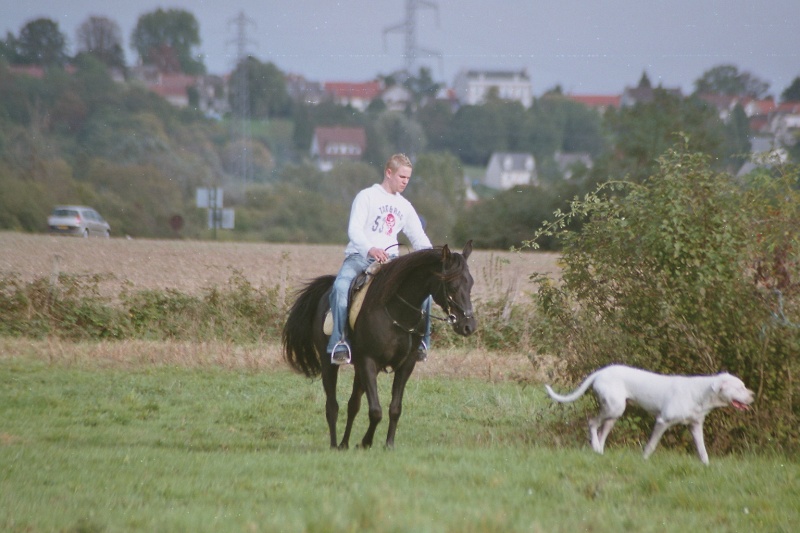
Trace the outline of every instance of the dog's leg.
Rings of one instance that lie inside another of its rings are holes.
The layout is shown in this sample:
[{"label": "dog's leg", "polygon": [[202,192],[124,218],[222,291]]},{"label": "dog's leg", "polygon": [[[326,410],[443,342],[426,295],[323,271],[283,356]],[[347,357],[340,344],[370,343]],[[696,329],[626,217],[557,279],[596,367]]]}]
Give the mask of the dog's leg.
[{"label": "dog's leg", "polygon": [[644,458],[647,459],[654,451],[657,445],[664,433],[672,424],[666,422],[659,417],[656,419],[656,423],[650,439],[644,449]]},{"label": "dog's leg", "polygon": [[603,454],[603,447],[600,442],[598,434],[598,428],[602,422],[602,413],[596,417],[590,418],[588,422],[589,428],[591,445],[594,451],[600,454]]},{"label": "dog's leg", "polygon": [[703,424],[704,420],[701,419],[700,421],[692,423],[690,426],[690,430],[695,442],[698,454],[700,459],[705,465],[709,465],[709,458],[704,443]]},{"label": "dog's leg", "polygon": [[599,442],[601,453],[604,449],[605,443],[607,438],[617,419],[615,418],[608,418],[602,423],[599,435]]},{"label": "dog's leg", "polygon": [[609,392],[606,388],[597,388],[596,391],[600,405],[600,412],[590,423],[590,428],[592,431],[592,447],[598,454],[603,454],[606,440],[617,419],[623,415],[626,407],[626,401],[624,396],[620,396]]}]

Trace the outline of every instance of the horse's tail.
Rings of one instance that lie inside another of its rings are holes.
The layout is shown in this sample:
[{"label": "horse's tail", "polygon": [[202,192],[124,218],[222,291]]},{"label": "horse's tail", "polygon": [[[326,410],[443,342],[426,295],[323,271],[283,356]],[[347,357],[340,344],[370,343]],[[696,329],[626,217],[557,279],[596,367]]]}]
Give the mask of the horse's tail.
[{"label": "horse's tail", "polygon": [[304,374],[308,377],[313,377],[319,375],[321,371],[320,357],[314,342],[313,324],[323,295],[330,289],[335,279],[333,275],[319,276],[307,284],[298,294],[296,301],[292,306],[282,332],[282,341],[284,358],[293,369]]}]

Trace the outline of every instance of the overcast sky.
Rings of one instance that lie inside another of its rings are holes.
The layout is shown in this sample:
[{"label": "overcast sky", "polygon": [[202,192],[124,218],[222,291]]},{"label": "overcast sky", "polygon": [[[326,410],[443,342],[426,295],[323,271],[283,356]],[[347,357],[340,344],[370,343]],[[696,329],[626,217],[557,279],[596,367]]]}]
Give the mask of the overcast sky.
[{"label": "overcast sky", "polygon": [[[578,94],[620,94],[625,86],[635,86],[645,70],[653,84],[680,88],[687,93],[693,90],[693,82],[712,67],[730,63],[770,84],[770,93],[778,96],[800,73],[800,0],[517,0],[417,0],[426,5],[417,10],[415,21],[417,47],[439,53],[438,57],[420,60],[417,65],[430,66],[435,80],[450,85],[459,69],[527,69],[537,96],[558,84],[567,92]],[[199,50],[210,73],[221,74],[231,71],[238,53],[236,17],[242,12],[246,17],[246,52],[262,61],[275,63],[282,71],[300,74],[313,81],[366,81],[404,67],[405,36],[401,31],[384,34],[385,29],[404,23],[406,0],[83,0],[0,0],[0,30],[18,35],[24,23],[42,16],[55,20],[73,47],[77,27],[90,16],[104,16],[120,24],[128,64],[136,59],[128,44],[139,16],[160,8],[189,10],[199,21],[201,42]]]}]

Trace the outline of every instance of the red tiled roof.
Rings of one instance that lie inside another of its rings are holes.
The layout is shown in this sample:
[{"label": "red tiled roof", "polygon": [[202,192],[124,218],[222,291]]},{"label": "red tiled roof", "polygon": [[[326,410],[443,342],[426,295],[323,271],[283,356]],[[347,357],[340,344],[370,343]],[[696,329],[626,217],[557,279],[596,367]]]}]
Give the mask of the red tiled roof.
[{"label": "red tiled roof", "polygon": [[788,102],[784,102],[778,105],[773,111],[780,113],[792,114],[796,114],[800,113],[800,102],[796,101],[790,101]]},{"label": "red tiled roof", "polygon": [[[9,71],[13,74],[20,74],[29,76],[40,79],[44,77],[45,73],[45,69],[39,65],[8,65]],[[73,65],[69,64],[64,67],[65,71],[70,74],[75,74],[76,69]]]},{"label": "red tiled roof", "polygon": [[567,94],[566,98],[593,108],[606,108],[610,107],[619,108],[621,96],[617,95],[585,95]]},{"label": "red tiled roof", "polygon": [[185,96],[187,88],[196,84],[196,77],[183,74],[162,74],[156,83],[148,84],[148,89],[162,96]]},{"label": "red tiled roof", "polygon": [[325,159],[338,159],[343,158],[359,160],[366,148],[366,134],[364,128],[352,127],[316,127],[314,131],[315,142],[319,151],[319,156]]},{"label": "red tiled roof", "polygon": [[743,107],[749,107],[752,111],[751,115],[766,115],[775,110],[776,106],[774,100],[770,99],[759,100],[751,99],[744,99],[741,103]]},{"label": "red tiled roof", "polygon": [[325,82],[324,86],[325,90],[331,93],[336,98],[361,98],[367,100],[372,100],[380,95],[382,88],[381,82],[376,81],[360,83],[340,82]]},{"label": "red tiled roof", "polygon": [[321,143],[330,141],[356,143],[362,145],[366,144],[365,130],[363,128],[347,127],[315,127],[315,135]]}]

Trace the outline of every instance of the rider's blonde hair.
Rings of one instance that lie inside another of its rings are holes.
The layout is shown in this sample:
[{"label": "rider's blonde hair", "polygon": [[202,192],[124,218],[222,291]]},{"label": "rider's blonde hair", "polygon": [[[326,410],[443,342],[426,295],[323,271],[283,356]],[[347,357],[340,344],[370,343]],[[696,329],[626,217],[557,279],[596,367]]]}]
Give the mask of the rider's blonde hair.
[{"label": "rider's blonde hair", "polygon": [[396,171],[400,167],[404,166],[412,168],[412,164],[410,160],[406,155],[402,153],[398,153],[391,156],[387,162],[385,166],[385,170],[389,170],[392,172]]}]

